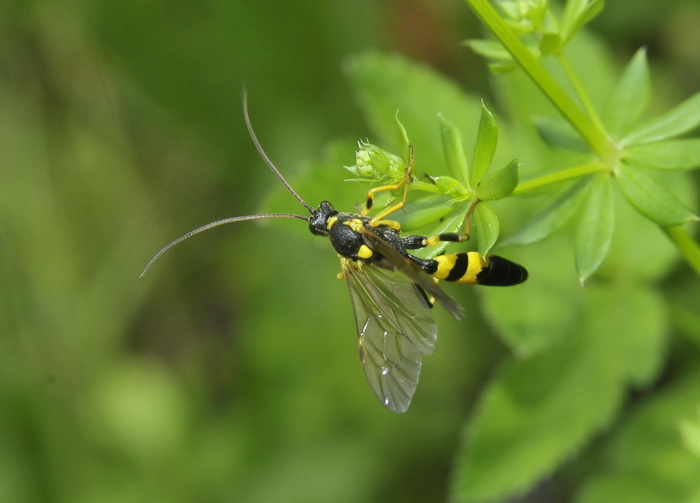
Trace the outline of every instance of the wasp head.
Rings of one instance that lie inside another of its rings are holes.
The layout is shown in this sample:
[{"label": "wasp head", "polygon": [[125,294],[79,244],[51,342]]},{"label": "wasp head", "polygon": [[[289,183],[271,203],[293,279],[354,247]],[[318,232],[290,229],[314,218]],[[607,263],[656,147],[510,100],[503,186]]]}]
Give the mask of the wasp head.
[{"label": "wasp head", "polygon": [[309,230],[313,235],[328,236],[329,232],[328,225],[328,219],[333,216],[338,214],[338,211],[333,207],[331,203],[327,201],[323,201],[319,205],[318,209],[313,210],[312,215],[309,221]]}]

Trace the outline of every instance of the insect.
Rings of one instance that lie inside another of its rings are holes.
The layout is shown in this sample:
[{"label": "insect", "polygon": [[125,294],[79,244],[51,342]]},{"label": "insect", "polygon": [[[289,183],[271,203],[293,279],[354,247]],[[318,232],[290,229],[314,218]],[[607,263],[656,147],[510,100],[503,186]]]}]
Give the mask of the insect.
[{"label": "insect", "polygon": [[[431,309],[437,301],[457,319],[462,317],[464,308],[438,286],[438,280],[497,286],[509,286],[521,283],[529,277],[525,268],[506,259],[496,256],[483,257],[477,252],[464,252],[439,255],[431,259],[421,259],[408,252],[444,242],[462,242],[467,236],[459,233],[446,233],[430,237],[415,235],[401,236],[399,223],[385,218],[405,206],[413,165],[413,149],[409,146],[409,162],[404,177],[399,183],[373,188],[368,191],[364,208],[358,213],[339,212],[326,200],[314,208],[298,195],[265,153],[253,129],[248,113],[247,100],[244,92],[243,106],[245,122],[252,140],[261,157],[289,193],[309,211],[310,215],[280,213],[240,216],[222,219],[197,228],[174,240],[159,251],[148,263],[141,275],[168,249],[200,232],[229,223],[272,218],[307,220],[311,234],[327,237],[339,257],[341,268],[338,278],[346,280],[353,308],[359,342],[360,359],[369,385],[381,403],[391,411],[399,413],[406,411],[416,390],[423,356],[434,353],[437,337],[437,328]],[[384,191],[397,191],[403,189],[402,199],[373,217],[369,216],[377,194]]]}]

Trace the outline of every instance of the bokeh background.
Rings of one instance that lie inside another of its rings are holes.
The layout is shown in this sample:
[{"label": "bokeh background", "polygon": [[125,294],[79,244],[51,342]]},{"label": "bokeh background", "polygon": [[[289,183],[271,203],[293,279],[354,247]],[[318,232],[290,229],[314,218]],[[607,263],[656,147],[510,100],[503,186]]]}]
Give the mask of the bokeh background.
[{"label": "bokeh background", "polygon": [[[480,27],[465,4],[457,0],[255,1],[4,1],[0,9],[0,502],[130,502],[143,501],[278,502],[443,501],[462,423],[468,418],[481,384],[507,352],[472,309],[468,330],[440,313],[440,350],[426,362],[417,397],[407,415],[392,415],[374,400],[359,366],[351,308],[344,285],[336,280],[337,260],[324,241],[287,230],[298,222],[240,223],[198,236],[166,254],[142,280],[138,274],[154,252],[179,234],[214,219],[260,211],[269,195],[282,190],[253,149],[243,122],[240,92],[247,86],[253,123],[269,155],[289,178],[323,156],[328,144],[343,145],[350,166],[356,141],[370,136],[343,70],[347,58],[370,49],[397,52],[447,74],[477,95],[489,95],[485,65],[459,43],[481,35]],[[693,0],[612,0],[592,28],[608,40],[625,62],[640,45],[648,45],[657,85],[673,83],[676,102],[698,89],[700,81],[700,4]],[[358,204],[364,189],[348,186]],[[459,292],[461,302],[470,306],[471,292]],[[288,211],[299,210],[290,197]]]}]

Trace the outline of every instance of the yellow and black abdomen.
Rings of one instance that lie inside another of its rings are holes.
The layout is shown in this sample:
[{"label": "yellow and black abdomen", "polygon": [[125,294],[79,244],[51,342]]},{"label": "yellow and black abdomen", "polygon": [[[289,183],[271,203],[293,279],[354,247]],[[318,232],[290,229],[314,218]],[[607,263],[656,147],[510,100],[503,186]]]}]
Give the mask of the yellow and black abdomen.
[{"label": "yellow and black abdomen", "polygon": [[524,282],[528,277],[528,273],[525,268],[511,261],[495,255],[484,257],[477,252],[462,252],[450,254],[441,255],[429,260],[421,261],[420,265],[426,271],[438,279],[460,283],[493,286],[511,286]]}]

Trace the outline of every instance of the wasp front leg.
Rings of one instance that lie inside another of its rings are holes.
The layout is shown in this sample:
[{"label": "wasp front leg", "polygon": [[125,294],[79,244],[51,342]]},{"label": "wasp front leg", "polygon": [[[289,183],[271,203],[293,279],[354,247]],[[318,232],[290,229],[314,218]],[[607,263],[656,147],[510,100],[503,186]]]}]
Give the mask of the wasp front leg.
[{"label": "wasp front leg", "polygon": [[370,220],[370,226],[374,227],[384,225],[400,230],[400,225],[396,222],[389,220],[383,220],[390,214],[401,209],[405,206],[410,183],[412,179],[412,174],[414,163],[413,145],[409,145],[409,162],[402,179],[398,183],[394,184],[386,185],[370,189],[367,194],[365,206],[360,214],[365,217],[371,210],[374,204],[375,197],[377,193],[385,191],[394,191],[403,188],[403,194],[401,200],[392,206],[388,207]]}]

